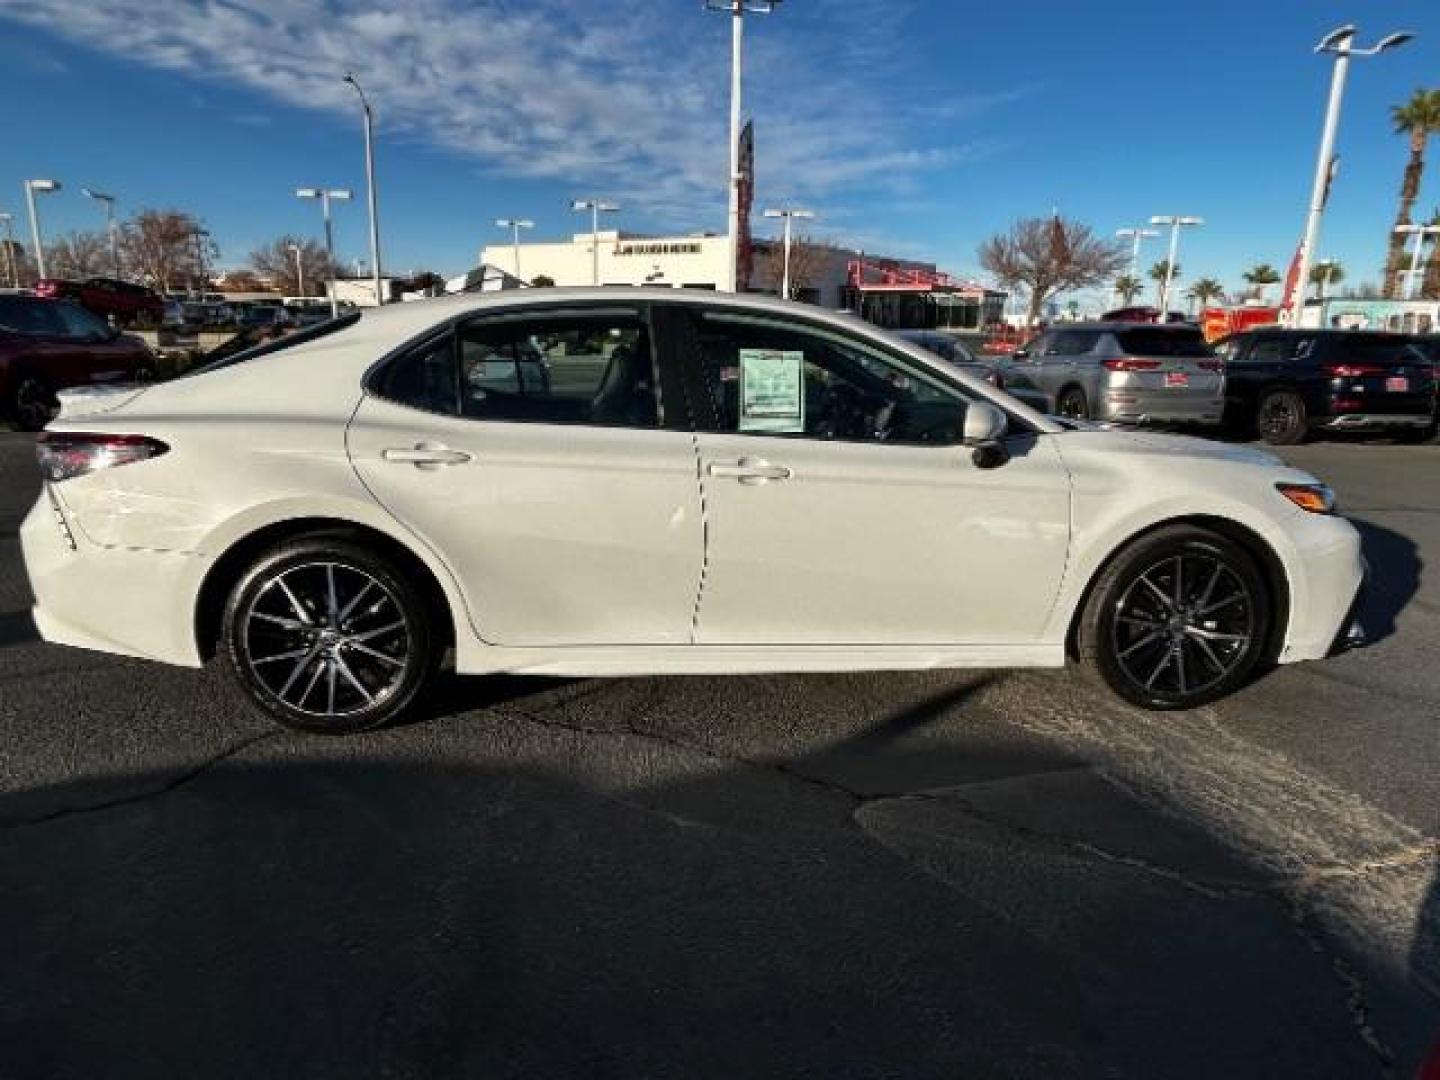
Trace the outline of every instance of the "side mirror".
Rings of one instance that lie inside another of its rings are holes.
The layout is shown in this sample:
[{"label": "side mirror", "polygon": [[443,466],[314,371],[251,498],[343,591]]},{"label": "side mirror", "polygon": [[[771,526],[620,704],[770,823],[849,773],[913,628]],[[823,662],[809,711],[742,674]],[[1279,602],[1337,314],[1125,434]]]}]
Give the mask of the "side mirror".
[{"label": "side mirror", "polygon": [[1008,427],[1007,415],[996,406],[987,401],[975,400],[968,405],[963,423],[962,438],[963,445],[973,448],[972,460],[978,468],[993,468],[1004,464],[1010,458],[1002,443]]}]

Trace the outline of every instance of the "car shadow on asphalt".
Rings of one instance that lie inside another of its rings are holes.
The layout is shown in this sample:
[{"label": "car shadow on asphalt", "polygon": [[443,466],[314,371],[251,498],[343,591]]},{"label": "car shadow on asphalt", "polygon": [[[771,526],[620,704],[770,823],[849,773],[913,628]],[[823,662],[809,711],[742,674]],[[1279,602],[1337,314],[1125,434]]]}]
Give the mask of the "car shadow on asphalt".
[{"label": "car shadow on asphalt", "polygon": [[1363,553],[1368,565],[1368,576],[1357,614],[1368,643],[1378,642],[1395,634],[1398,617],[1419,590],[1423,565],[1417,545],[1409,538],[1390,529],[1362,520],[1350,519],[1361,536]]},{"label": "car shadow on asphalt", "polygon": [[40,638],[33,620],[29,612],[0,612],[0,648],[21,645],[26,645],[38,642]]}]

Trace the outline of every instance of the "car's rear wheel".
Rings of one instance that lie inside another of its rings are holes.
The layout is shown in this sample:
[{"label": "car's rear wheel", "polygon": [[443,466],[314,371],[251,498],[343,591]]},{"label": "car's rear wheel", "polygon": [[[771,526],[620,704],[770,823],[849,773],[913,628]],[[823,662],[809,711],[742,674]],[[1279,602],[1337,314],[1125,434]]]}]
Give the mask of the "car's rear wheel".
[{"label": "car's rear wheel", "polygon": [[1308,413],[1303,398],[1292,390],[1280,390],[1268,393],[1260,400],[1256,416],[1256,425],[1258,433],[1262,440],[1271,445],[1294,445],[1302,442],[1309,433]]},{"label": "car's rear wheel", "polygon": [[1422,427],[1414,427],[1404,428],[1397,431],[1394,437],[1397,442],[1408,444],[1419,444],[1434,439],[1440,430],[1440,414],[1428,424]]},{"label": "car's rear wheel", "polygon": [[1120,697],[1150,710],[1195,708],[1229,694],[1246,682],[1267,655],[1273,609],[1268,586],[1253,556],[1233,539],[1190,525],[1159,529],[1119,553],[1095,584],[1078,628],[1077,643],[1082,660]]},{"label": "car's rear wheel", "polygon": [[1069,387],[1062,391],[1057,399],[1056,411],[1059,416],[1069,419],[1086,420],[1090,419],[1090,411],[1087,397],[1083,390],[1078,387]]},{"label": "car's rear wheel", "polygon": [[23,371],[14,379],[9,406],[10,415],[21,430],[33,432],[40,431],[58,414],[59,406],[53,390],[42,378]]},{"label": "car's rear wheel", "polygon": [[287,542],[258,559],[232,590],[224,617],[221,652],[253,702],[282,725],[309,732],[344,734],[375,728],[395,719],[417,702],[438,664],[439,648],[424,593],[401,569],[365,548],[338,537],[317,536]]}]

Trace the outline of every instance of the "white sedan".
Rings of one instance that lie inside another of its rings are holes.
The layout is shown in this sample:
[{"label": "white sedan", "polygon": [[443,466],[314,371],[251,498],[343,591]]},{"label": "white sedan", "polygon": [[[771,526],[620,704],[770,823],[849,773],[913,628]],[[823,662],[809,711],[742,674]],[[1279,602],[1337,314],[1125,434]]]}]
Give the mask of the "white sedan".
[{"label": "white sedan", "polygon": [[1322,658],[1344,637],[1364,572],[1358,537],[1323,484],[1261,451],[1160,435],[1083,429],[1047,418],[908,343],[845,315],[748,296],[632,289],[545,290],[455,297],[353,313],[159,386],[92,389],[69,398],[37,448],[47,483],[21,534],[39,629],[48,641],[197,667],[218,653],[254,701],[282,724],[331,733],[373,728],[412,706],[446,657],[463,673],[520,672],[566,676],[1048,666],[1078,658],[1128,701],[1156,709],[1194,707],[1234,690],[1267,665]]}]

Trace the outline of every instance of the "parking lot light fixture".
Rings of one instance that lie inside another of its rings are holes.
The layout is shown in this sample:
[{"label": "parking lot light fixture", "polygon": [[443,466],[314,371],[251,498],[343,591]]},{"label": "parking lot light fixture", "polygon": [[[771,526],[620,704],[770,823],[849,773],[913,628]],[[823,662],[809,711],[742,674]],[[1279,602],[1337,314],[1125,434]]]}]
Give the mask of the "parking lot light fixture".
[{"label": "parking lot light fixture", "polygon": [[1291,325],[1298,326],[1301,321],[1313,258],[1319,241],[1320,227],[1333,173],[1334,148],[1350,58],[1374,56],[1403,45],[1415,36],[1406,30],[1390,34],[1368,49],[1356,48],[1353,43],[1358,28],[1348,23],[1331,31],[1315,46],[1315,53],[1329,53],[1335,58],[1304,233],[1299,254],[1295,299],[1288,316]]},{"label": "parking lot light fixture", "polygon": [[1420,266],[1422,251],[1427,237],[1440,237],[1440,226],[1409,224],[1395,227],[1394,233],[1413,236],[1410,267],[1406,275],[1405,299],[1414,299],[1421,270]]},{"label": "parking lot light fixture", "polygon": [[82,192],[86,197],[103,204],[106,218],[106,232],[111,252],[112,274],[117,280],[120,276],[120,261],[118,239],[116,231],[114,216],[115,196],[97,191],[88,187],[82,187]]},{"label": "parking lot light fixture", "polygon": [[1162,324],[1168,319],[1168,307],[1171,289],[1178,252],[1180,229],[1186,226],[1203,226],[1204,220],[1200,217],[1176,215],[1158,215],[1150,217],[1150,225],[1168,225],[1171,229],[1171,235],[1168,258],[1160,296],[1160,309],[1159,319]]},{"label": "parking lot light fixture", "polygon": [[782,0],[704,0],[705,10],[727,13],[732,16],[732,32],[729,137],[728,225],[729,257],[722,284],[725,291],[735,292],[737,287],[740,222],[740,148],[742,97],[742,67],[744,18],[746,14],[771,14]]},{"label": "parking lot light fixture", "polygon": [[[327,270],[332,318],[338,317],[338,301],[336,293],[335,263],[332,222],[330,205],[332,200],[348,201],[353,197],[350,189],[331,189],[311,187],[296,188],[296,197],[304,199],[320,200],[322,208],[327,259]],[[379,304],[380,297],[377,290],[376,300]]]},{"label": "parking lot light fixture", "polygon": [[42,278],[46,276],[45,260],[38,211],[35,197],[37,193],[43,194],[59,192],[62,186],[60,182],[52,179],[29,179],[24,182],[24,186],[31,229],[31,235],[38,277]]},{"label": "parking lot light fixture", "polygon": [[1133,238],[1131,267],[1130,274],[1133,278],[1139,274],[1139,260],[1141,244],[1144,239],[1154,238],[1160,235],[1160,231],[1137,226],[1118,229],[1115,236],[1122,238]]},{"label": "parking lot light fixture", "polygon": [[495,223],[497,227],[512,230],[512,240],[515,278],[521,279],[520,258],[520,233],[522,229],[534,229],[534,222],[526,219],[497,219]]},{"label": "parking lot light fixture", "polygon": [[783,299],[791,299],[791,278],[790,274],[792,238],[792,221],[796,219],[813,220],[815,214],[809,210],[790,208],[768,209],[763,211],[765,218],[783,219],[783,229],[782,282],[781,295]]},{"label": "parking lot light fixture", "polygon": [[599,252],[599,214],[604,213],[617,213],[621,209],[619,205],[596,198],[572,200],[571,209],[576,212],[590,211],[592,226],[592,284],[596,286],[600,285]]},{"label": "parking lot light fixture", "polygon": [[378,199],[375,175],[373,143],[373,113],[367,98],[353,73],[347,73],[342,80],[353,87],[359,97],[362,106],[370,240],[372,283],[377,306],[384,304],[385,300],[381,292],[382,277],[378,223]]}]

